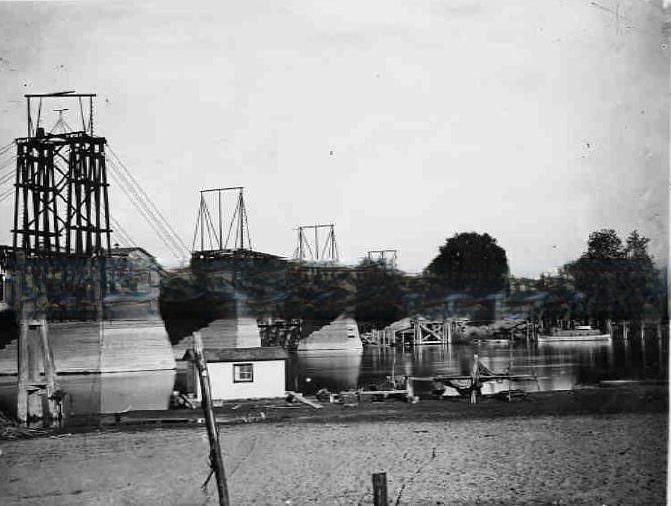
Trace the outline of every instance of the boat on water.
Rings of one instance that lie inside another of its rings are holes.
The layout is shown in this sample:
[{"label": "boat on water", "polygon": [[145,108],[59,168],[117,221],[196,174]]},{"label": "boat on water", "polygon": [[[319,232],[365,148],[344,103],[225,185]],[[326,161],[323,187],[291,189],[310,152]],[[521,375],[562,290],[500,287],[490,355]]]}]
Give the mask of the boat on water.
[{"label": "boat on water", "polygon": [[602,341],[607,341],[611,340],[611,334],[602,332],[602,331],[589,325],[577,325],[571,329],[566,329],[552,328],[549,334],[539,334],[537,337],[538,342],[579,342]]}]

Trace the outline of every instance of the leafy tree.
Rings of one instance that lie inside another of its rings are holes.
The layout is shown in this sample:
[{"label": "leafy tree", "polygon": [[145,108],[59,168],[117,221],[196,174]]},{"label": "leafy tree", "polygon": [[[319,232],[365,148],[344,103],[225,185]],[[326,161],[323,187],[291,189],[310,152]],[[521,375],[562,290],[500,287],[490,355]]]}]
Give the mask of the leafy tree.
[{"label": "leafy tree", "polygon": [[382,261],[376,261],[366,258],[356,266],[357,277],[356,282],[356,303],[355,318],[364,327],[381,328],[403,317],[404,313],[403,302],[403,279],[400,273]]},{"label": "leafy tree", "polygon": [[[448,239],[444,245],[440,247],[439,254],[431,262],[424,272],[428,290],[426,300],[431,313],[435,314],[440,307],[444,318],[448,312],[468,313],[471,318],[478,320],[489,320],[494,319],[497,295],[507,288],[509,270],[505,250],[496,244],[496,240],[488,234],[479,234],[474,232],[458,233]],[[450,304],[457,304],[450,310]]]},{"label": "leafy tree", "polygon": [[463,292],[476,296],[481,296],[502,291],[506,288],[509,269],[505,250],[496,244],[496,240],[488,234],[480,234],[473,232],[455,234],[452,238],[447,239],[445,244],[440,247],[439,254],[431,262],[425,272],[428,277],[439,283],[450,291]]},{"label": "leafy tree", "polygon": [[663,283],[647,250],[649,240],[634,230],[623,243],[613,229],[604,229],[590,234],[587,251],[576,261],[567,265],[567,270],[575,280],[575,288],[584,294],[589,314],[598,319],[618,318],[629,319],[655,318],[664,313],[665,297],[662,287]]}]

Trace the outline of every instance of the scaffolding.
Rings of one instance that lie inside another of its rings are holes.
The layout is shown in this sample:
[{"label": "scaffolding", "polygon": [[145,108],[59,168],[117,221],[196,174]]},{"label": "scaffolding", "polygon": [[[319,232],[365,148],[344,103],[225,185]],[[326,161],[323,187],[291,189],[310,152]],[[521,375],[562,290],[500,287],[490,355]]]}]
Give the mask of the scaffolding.
[{"label": "scaffolding", "polygon": [[[247,215],[243,195],[244,187],[230,187],[201,190],[199,207],[192,245],[192,251],[200,253],[205,252],[239,250],[252,250]],[[237,192],[237,196],[227,229],[226,239],[224,239],[224,223],[226,219],[224,215],[225,208],[224,195],[231,192]],[[214,195],[216,216],[209,210]],[[200,249],[195,249],[199,243]]]},{"label": "scaffolding", "polygon": [[[15,139],[17,148],[13,242],[14,250],[20,249],[28,255],[62,253],[69,255],[100,255],[110,250],[110,239],[108,185],[105,158],[105,138],[94,136],[93,111],[93,99],[96,94],[79,94],[72,92],[49,94],[26,94],[28,121],[28,137]],[[81,131],[66,131],[69,127],[63,117],[64,108],[54,110],[59,113],[58,121],[48,134],[42,125],[42,107],[45,99],[77,99],[80,107]],[[38,100],[37,117],[33,119],[33,100]],[[81,99],[88,99],[88,111]]]},{"label": "scaffolding", "polygon": [[398,256],[398,250],[394,249],[384,249],[382,250],[369,250],[367,253],[367,258],[368,260],[381,263],[387,266],[393,270],[395,270],[397,266]]},{"label": "scaffolding", "polygon": [[[334,224],[317,224],[319,225],[298,226],[298,244],[294,254],[294,258],[299,261],[311,261],[338,262],[339,257],[334,229]],[[323,246],[320,251],[320,231],[326,230],[326,236],[322,242]],[[312,234],[308,235],[307,231],[312,231]]]}]

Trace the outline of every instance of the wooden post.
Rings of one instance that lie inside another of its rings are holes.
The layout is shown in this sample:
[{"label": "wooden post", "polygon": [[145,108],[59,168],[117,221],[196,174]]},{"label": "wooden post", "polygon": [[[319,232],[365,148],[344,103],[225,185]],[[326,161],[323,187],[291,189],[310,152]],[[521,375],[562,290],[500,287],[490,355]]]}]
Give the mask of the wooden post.
[{"label": "wooden post", "polygon": [[387,484],[386,473],[382,472],[383,473],[374,473],[372,476],[374,506],[388,506],[387,489]]},{"label": "wooden post", "polygon": [[623,321],[623,337],[626,342],[628,339],[628,333],[627,320]]},{"label": "wooden post", "polygon": [[453,321],[449,320],[447,322],[447,340],[448,344],[452,343],[452,322]]},{"label": "wooden post", "polygon": [[646,355],[645,342],[643,334],[643,327],[641,330],[640,342],[641,344],[641,364],[643,371],[645,368],[645,361]]},{"label": "wooden post", "polygon": [[42,349],[46,388],[48,410],[48,414],[51,421],[56,420],[58,416],[56,405],[56,400],[52,398],[56,390],[56,373],[53,352],[49,341],[47,321],[44,318],[40,323],[40,334]]},{"label": "wooden post", "polygon": [[[412,377],[406,377],[405,380],[406,383],[407,397],[408,402],[415,403],[414,388]],[[395,385],[394,388],[396,388]]]},{"label": "wooden post", "polygon": [[193,333],[193,349],[196,366],[198,370],[201,390],[201,403],[205,416],[208,435],[210,446],[210,465],[214,472],[217,483],[220,506],[230,506],[225,475],[223,459],[220,446],[218,430],[212,407],[212,403],[209,376],[206,362],[204,357],[200,332],[197,331]]},{"label": "wooden post", "polygon": [[19,323],[20,328],[17,359],[18,374],[17,409],[17,419],[22,425],[28,422],[28,397],[29,369],[28,356],[29,352],[28,341],[28,321],[21,317]]},{"label": "wooden post", "polygon": [[29,385],[28,398],[28,419],[43,419],[42,392],[42,382],[40,376],[40,365],[43,361],[41,359],[41,345],[38,334],[39,330],[35,327],[37,322],[33,321],[28,322],[28,330],[27,334],[28,346],[28,360],[29,366],[28,381]]},{"label": "wooden post", "polygon": [[473,361],[471,369],[471,391],[470,404],[476,404],[477,400],[477,393],[476,391],[479,380],[478,367],[479,358],[478,354],[474,354]]}]

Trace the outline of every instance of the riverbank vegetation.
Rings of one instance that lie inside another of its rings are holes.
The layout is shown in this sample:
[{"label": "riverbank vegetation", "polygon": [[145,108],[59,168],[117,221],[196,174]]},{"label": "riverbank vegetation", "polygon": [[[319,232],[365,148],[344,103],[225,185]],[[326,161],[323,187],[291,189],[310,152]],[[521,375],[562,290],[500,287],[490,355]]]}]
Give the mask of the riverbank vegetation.
[{"label": "riverbank vegetation", "polygon": [[491,321],[505,318],[530,319],[551,324],[558,321],[604,322],[610,320],[657,322],[667,319],[666,273],[656,266],[647,249],[649,239],[633,230],[623,241],[613,229],[603,229],[590,234],[584,251],[579,258],[560,267],[556,275],[541,275],[538,279],[516,278],[510,275],[506,253],[489,234],[459,233],[448,239],[420,276],[408,276],[380,262],[366,261],[359,265],[356,317],[363,328],[381,328],[402,316],[420,315],[429,318],[461,318],[473,321]]}]

